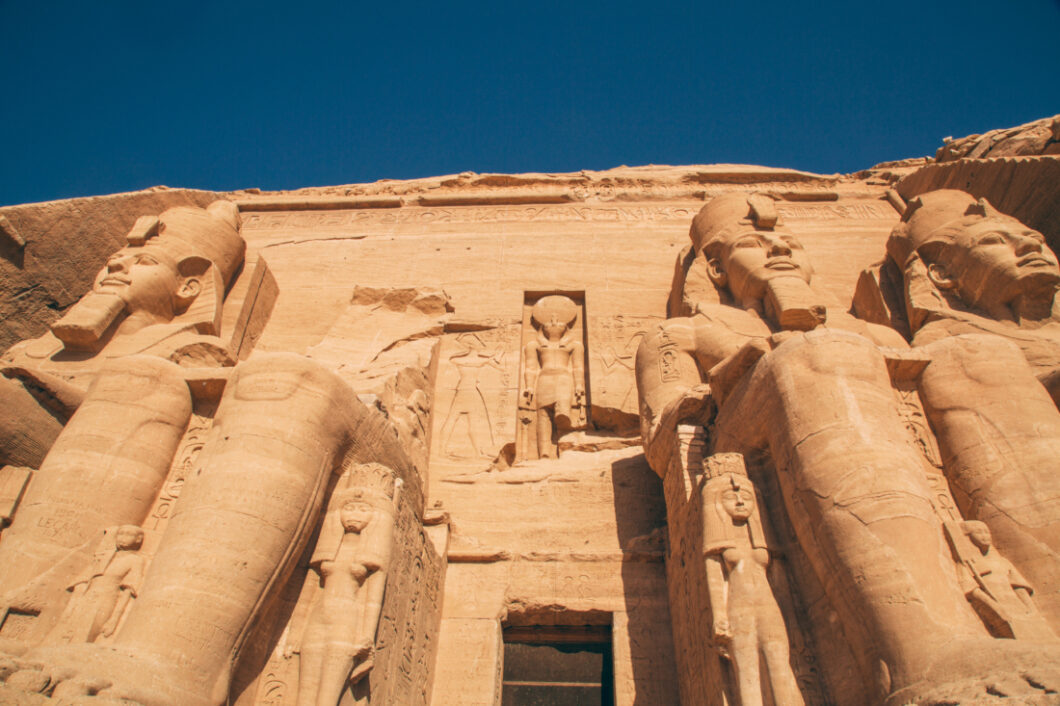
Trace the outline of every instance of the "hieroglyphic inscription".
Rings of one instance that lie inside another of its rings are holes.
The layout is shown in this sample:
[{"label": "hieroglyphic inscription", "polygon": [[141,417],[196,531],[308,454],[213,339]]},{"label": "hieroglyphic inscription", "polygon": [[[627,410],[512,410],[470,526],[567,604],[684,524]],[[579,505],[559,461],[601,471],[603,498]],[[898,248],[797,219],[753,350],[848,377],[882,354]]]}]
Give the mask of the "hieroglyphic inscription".
[{"label": "hieroglyphic inscription", "polygon": [[594,405],[633,414],[637,413],[638,404],[634,370],[635,354],[641,340],[650,329],[653,319],[635,317],[613,316],[609,317],[591,317],[589,326],[590,356],[590,376]]},{"label": "hieroglyphic inscription", "polygon": [[679,380],[681,375],[678,363],[678,348],[676,343],[671,337],[667,330],[664,328],[660,329],[659,344],[659,355],[660,377],[663,382],[670,382]]},{"label": "hieroglyphic inscription", "polygon": [[938,472],[942,474],[942,459],[937,443],[932,433],[918,393],[912,381],[899,381],[892,384],[899,403],[899,412],[903,423],[923,456]]},{"label": "hieroglyphic inscription", "polygon": [[[285,673],[276,669],[271,669],[264,674],[262,679],[261,690],[258,703],[262,704],[262,706],[281,706],[286,703],[287,691],[287,677]],[[285,662],[280,664],[279,668],[286,666]]]},{"label": "hieroglyphic inscription", "polygon": [[775,207],[781,216],[794,219],[822,219],[826,220],[847,219],[879,219],[894,220],[896,216],[894,209],[884,202],[858,202],[842,204],[792,204],[778,203]]},{"label": "hieroglyphic inscription", "polygon": [[558,222],[628,222],[689,221],[699,209],[694,206],[625,206],[617,207],[560,205],[550,206],[529,206],[456,207],[440,208],[424,208],[412,207],[399,209],[332,211],[247,213],[243,215],[242,229],[260,230],[312,228],[317,229],[344,229],[368,225],[424,225],[442,223]]},{"label": "hieroglyphic inscription", "polygon": [[181,442],[161,491],[152,508],[143,526],[149,536],[160,537],[183,487],[185,481],[194,471],[205,442],[206,437],[212,424],[212,415],[203,414],[201,410],[193,414]]},{"label": "hieroglyphic inscription", "polygon": [[388,586],[375,639],[374,664],[368,676],[372,703],[418,706],[428,706],[429,667],[433,664],[440,614],[439,598],[443,579],[443,564],[434,551],[419,520],[407,505],[401,508],[396,519],[395,548],[388,576]]}]

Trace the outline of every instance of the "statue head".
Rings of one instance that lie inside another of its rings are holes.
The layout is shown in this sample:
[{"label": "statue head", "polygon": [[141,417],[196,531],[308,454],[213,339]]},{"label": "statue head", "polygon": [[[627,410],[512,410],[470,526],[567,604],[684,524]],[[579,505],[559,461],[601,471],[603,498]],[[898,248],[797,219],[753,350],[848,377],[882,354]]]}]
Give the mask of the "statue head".
[{"label": "statue head", "polygon": [[[397,510],[397,501],[402,482],[391,469],[378,463],[359,463],[348,466],[338,481],[332,495],[311,560],[312,564],[334,559],[344,535],[361,533],[370,525],[378,530],[392,522]],[[369,529],[369,535],[375,530]]]},{"label": "statue head", "polygon": [[963,532],[980,551],[984,552],[992,546],[992,536],[988,527],[984,522],[978,521],[963,521],[960,526]]},{"label": "statue head", "polygon": [[360,496],[355,491],[352,498],[346,501],[340,509],[340,521],[345,532],[353,532],[358,533],[366,527],[372,518],[373,511],[372,506],[367,500]]},{"label": "statue head", "polygon": [[224,291],[243,259],[245,244],[238,231],[239,219],[237,207],[229,201],[216,201],[205,209],[190,207],[171,208],[156,217],[146,216],[138,219],[126,239],[127,245],[114,254],[97,276],[92,291],[52,326],[53,333],[71,348],[92,348],[111,324],[125,317],[133,317],[143,325],[170,322],[182,316],[201,333],[217,333]]},{"label": "statue head", "polygon": [[144,537],[144,532],[141,527],[134,525],[123,525],[118,528],[115,535],[115,545],[118,550],[125,550],[134,551],[141,548]]},{"label": "statue head", "polygon": [[768,548],[760,514],[756,491],[748,476],[743,457],[734,453],[723,453],[704,458],[704,480],[700,492],[703,521],[703,552],[715,553],[737,545],[738,537],[748,537],[753,547]]},{"label": "statue head", "polygon": [[813,274],[813,269],[801,244],[780,222],[773,199],[762,194],[730,193],[716,197],[704,206],[693,220],[690,233],[695,253],[705,259],[708,277],[720,289],[727,289],[735,301],[746,304],[764,299],[768,281],[780,278],[797,278],[808,284]]},{"label": "statue head", "polygon": [[755,501],[754,491],[749,482],[737,475],[731,474],[727,476],[730,486],[721,490],[720,499],[721,506],[733,520],[735,524],[743,524],[748,520],[753,512]]},{"label": "statue head", "polygon": [[557,341],[563,338],[576,320],[578,312],[578,305],[568,297],[561,295],[548,295],[538,300],[533,307],[531,314],[532,322],[547,340]]},{"label": "statue head", "polygon": [[927,276],[936,288],[968,305],[979,308],[995,316],[1022,297],[1052,298],[1060,282],[1060,270],[1056,257],[1047,245],[1042,234],[999,212],[984,199],[976,199],[965,192],[953,190],[938,190],[923,194],[910,201],[901,222],[894,230],[888,243],[889,253],[901,269],[905,267],[915,254],[925,265]]}]

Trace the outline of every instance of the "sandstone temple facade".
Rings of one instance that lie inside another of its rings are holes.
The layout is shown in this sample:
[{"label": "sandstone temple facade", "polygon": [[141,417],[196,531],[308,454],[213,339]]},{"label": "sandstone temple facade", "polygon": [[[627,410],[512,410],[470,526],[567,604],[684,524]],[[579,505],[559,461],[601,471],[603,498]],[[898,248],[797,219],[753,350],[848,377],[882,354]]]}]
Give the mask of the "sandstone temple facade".
[{"label": "sandstone temple facade", "polygon": [[641,167],[566,174],[473,174],[275,193],[168,189],[0,208],[0,703],[172,706],[798,705],[1060,703],[1060,166],[1060,117],[945,143],[935,157],[886,163],[849,176],[750,166]]}]

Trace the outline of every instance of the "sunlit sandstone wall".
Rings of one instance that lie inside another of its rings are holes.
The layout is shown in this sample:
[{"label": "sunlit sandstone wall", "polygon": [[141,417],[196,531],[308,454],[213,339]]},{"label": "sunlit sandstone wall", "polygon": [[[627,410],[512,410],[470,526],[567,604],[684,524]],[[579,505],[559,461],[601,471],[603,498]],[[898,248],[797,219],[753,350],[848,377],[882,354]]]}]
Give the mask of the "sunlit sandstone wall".
[{"label": "sunlit sandstone wall", "polygon": [[[422,360],[431,360],[432,417],[427,436],[426,504],[437,517],[449,512],[451,529],[439,634],[425,625],[423,655],[437,651],[431,704],[493,704],[500,689],[502,626],[611,624],[617,704],[673,704],[679,699],[664,566],[666,521],[661,482],[645,463],[636,434],[637,401],[632,358],[642,336],[664,318],[675,261],[688,242],[688,224],[706,200],[728,191],[751,189],[778,197],[780,215],[803,243],[817,271],[816,280],[845,309],[861,270],[878,260],[898,214],[885,194],[887,183],[753,167],[624,168],[599,174],[454,177],[277,195],[231,194],[240,207],[248,257],[225,302],[224,321],[235,321],[251,297],[276,297],[265,329],[248,328],[260,351],[306,353],[333,367],[362,393],[381,393],[357,381],[385,362],[397,343],[421,343]],[[529,304],[550,293],[569,295],[581,306],[589,426],[562,439],[559,458],[513,463]],[[850,660],[839,635],[829,631],[828,608],[796,546],[783,548],[803,595],[797,597],[808,637],[804,663],[828,664],[828,671],[799,674],[842,701],[853,701]],[[300,582],[295,581],[268,615],[238,673],[233,694],[240,704],[290,704],[295,676],[281,673],[284,635],[268,622],[298,615]],[[158,212],[171,204],[135,194],[116,222],[101,221],[95,229],[118,242],[135,216]],[[84,275],[105,260],[115,243],[97,236],[75,278],[55,271],[74,300],[90,285]],[[27,262],[52,238],[50,227],[30,228],[23,216],[35,207],[1,209],[25,236]],[[49,207],[59,222],[77,221],[82,232],[95,222],[78,216],[88,206],[70,201]],[[15,313],[20,338],[48,323],[38,312]],[[432,290],[445,290],[453,312],[441,317]],[[771,487],[762,489],[771,508],[782,507]],[[371,680],[395,679],[379,665]],[[174,192],[167,199],[199,198]]]},{"label": "sunlit sandstone wall", "polygon": [[[689,222],[708,197],[749,186],[780,197],[779,213],[806,246],[820,282],[840,303],[848,303],[860,271],[880,258],[886,238],[899,216],[879,185],[756,168],[703,168],[694,177],[648,174],[636,185],[637,169],[618,174],[631,183],[625,192],[613,184],[578,190],[549,178],[518,188],[474,188],[437,195],[247,197],[240,200],[249,262],[265,259],[281,294],[258,346],[260,350],[310,352],[325,338],[356,293],[366,288],[439,287],[449,295],[454,311],[441,340],[435,371],[428,502],[450,513],[452,530],[433,694],[433,704],[493,704],[500,689],[501,625],[612,624],[617,704],[673,704],[679,699],[664,570],[665,514],[661,484],[645,462],[635,435],[637,400],[631,360],[642,335],[663,318],[676,258],[688,241]],[[560,291],[583,303],[590,428],[567,436],[557,460],[527,461],[510,468],[516,434],[525,308],[538,296]],[[820,656],[838,668],[830,680],[842,684],[847,656],[822,634]],[[820,596],[802,596],[807,610],[816,610]],[[829,624],[824,613],[811,616],[806,623]],[[225,306],[239,307],[238,284]]]}]

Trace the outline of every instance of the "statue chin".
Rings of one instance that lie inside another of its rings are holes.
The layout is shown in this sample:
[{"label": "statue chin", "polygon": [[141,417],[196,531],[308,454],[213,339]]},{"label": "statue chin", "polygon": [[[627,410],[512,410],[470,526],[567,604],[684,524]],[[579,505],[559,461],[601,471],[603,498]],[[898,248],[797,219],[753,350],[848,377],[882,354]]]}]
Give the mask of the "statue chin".
[{"label": "statue chin", "polygon": [[1020,288],[1025,294],[1040,295],[1045,294],[1052,295],[1060,286],[1060,272],[1052,268],[1036,271],[1031,271],[1021,275],[1019,279]]},{"label": "statue chin", "polygon": [[125,302],[115,294],[108,293],[90,292],[71,307],[69,311],[51,326],[52,333],[69,349],[86,350],[94,350],[106,332],[115,324],[125,311]]},{"label": "statue chin", "polygon": [[784,330],[809,331],[824,323],[827,315],[826,307],[817,301],[818,297],[803,278],[799,276],[773,277],[767,281],[764,301],[765,315]]}]

